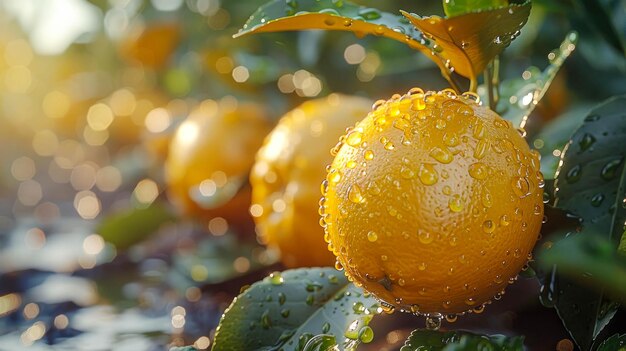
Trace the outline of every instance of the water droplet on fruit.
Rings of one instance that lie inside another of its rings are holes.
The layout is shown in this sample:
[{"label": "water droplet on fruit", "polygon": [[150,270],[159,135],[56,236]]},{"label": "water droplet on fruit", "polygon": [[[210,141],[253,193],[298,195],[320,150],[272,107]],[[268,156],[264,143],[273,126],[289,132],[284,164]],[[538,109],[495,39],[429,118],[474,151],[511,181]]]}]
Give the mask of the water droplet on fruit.
[{"label": "water droplet on fruit", "polygon": [[346,139],[346,143],[351,146],[354,147],[358,147],[362,140],[362,133],[358,131],[354,130],[347,135]]},{"label": "water droplet on fruit", "polygon": [[431,233],[427,231],[420,229],[418,231],[418,238],[421,243],[425,244],[429,244],[433,242],[435,238],[435,236]]},{"label": "water droplet on fruit", "polygon": [[514,177],[511,183],[512,188],[514,192],[518,197],[523,198],[529,195],[530,195],[530,184],[528,179],[524,177]]},{"label": "water droplet on fruit", "polygon": [[341,181],[342,177],[342,173],[339,170],[335,169],[331,169],[331,170],[328,174],[327,179],[330,183],[334,183],[335,184]]},{"label": "water droplet on fruit", "polygon": [[448,323],[453,323],[457,321],[458,320],[458,316],[455,314],[447,314],[445,318]]},{"label": "water droplet on fruit", "polygon": [[500,217],[500,225],[504,227],[509,225],[510,224],[510,220],[508,216],[505,214]]},{"label": "water droplet on fruit", "polygon": [[473,132],[473,137],[477,139],[483,139],[486,131],[486,129],[483,123],[479,121],[478,120],[474,127]]},{"label": "water droplet on fruit", "polygon": [[368,188],[367,189],[370,194],[375,195],[379,195],[381,192],[381,190],[377,183],[374,181],[373,181],[368,184]]},{"label": "water droplet on fruit", "polygon": [[444,148],[434,147],[430,152],[430,156],[432,157],[439,162],[444,164],[448,164],[452,162],[454,158],[453,154],[452,153],[448,148]]},{"label": "water droplet on fruit", "polygon": [[365,202],[365,197],[364,197],[360,187],[356,184],[352,184],[354,185],[351,185],[348,191],[348,196],[349,200],[353,202],[353,203],[360,204]]},{"label": "water droplet on fruit", "polygon": [[441,119],[437,119],[437,121],[435,123],[435,127],[440,130],[441,130],[445,129],[446,125],[446,124],[445,120]]},{"label": "water droplet on fruit", "polygon": [[415,111],[420,111],[424,110],[426,105],[424,99],[417,97],[419,98],[415,98],[412,102],[412,109],[417,110]]},{"label": "water droplet on fruit", "polygon": [[367,237],[368,241],[372,242],[376,242],[378,238],[378,235],[373,231],[369,231],[367,235]]},{"label": "water droplet on fruit", "polygon": [[426,163],[422,163],[418,172],[418,175],[421,182],[425,185],[431,185],[435,184],[438,180],[438,175],[433,165],[431,164]]},{"label": "water droplet on fruit", "polygon": [[437,315],[426,315],[425,328],[428,330],[439,330],[441,326],[442,318],[440,314],[435,314]]},{"label": "water droplet on fruit", "polygon": [[478,162],[473,164],[469,166],[468,171],[469,175],[473,178],[478,179],[476,180],[481,180],[485,179],[488,175],[488,170],[486,165],[482,163]]},{"label": "water droplet on fruit", "polygon": [[400,172],[401,176],[405,179],[410,179],[414,177],[415,175],[415,173],[410,167],[403,165],[401,168]]},{"label": "water droplet on fruit", "polygon": [[481,139],[477,144],[473,156],[477,159],[482,159],[485,155],[487,150],[489,149],[490,143],[488,139]]},{"label": "water droplet on fruit", "polygon": [[495,228],[493,221],[489,220],[485,220],[483,223],[483,230],[484,232],[489,234],[494,232]]},{"label": "water droplet on fruit", "polygon": [[449,201],[449,207],[451,211],[455,212],[459,212],[463,210],[464,206],[463,202],[459,195],[454,195]]}]

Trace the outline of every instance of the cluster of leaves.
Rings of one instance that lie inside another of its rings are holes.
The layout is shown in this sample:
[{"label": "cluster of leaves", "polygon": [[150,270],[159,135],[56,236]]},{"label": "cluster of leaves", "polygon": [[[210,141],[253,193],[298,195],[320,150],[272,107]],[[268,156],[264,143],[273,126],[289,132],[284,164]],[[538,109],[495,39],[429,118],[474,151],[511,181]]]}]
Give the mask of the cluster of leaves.
[{"label": "cluster of leaves", "polygon": [[[626,343],[625,336],[616,335],[601,341],[600,333],[613,317],[620,305],[626,302],[626,240],[623,234],[626,221],[626,145],[620,142],[626,135],[626,97],[616,97],[592,110],[563,150],[561,162],[554,179],[547,175],[546,197],[548,221],[566,219],[550,232],[544,232],[544,241],[538,250],[539,264],[535,266],[544,285],[542,299],[545,305],[554,308],[580,349],[614,350]],[[468,1],[444,1],[445,18],[434,16],[424,17],[403,11],[398,15],[356,5],[344,0],[274,0],[258,9],[236,36],[254,33],[309,29],[351,31],[360,37],[370,34],[401,41],[432,59],[453,88],[460,91],[459,76],[467,78],[470,91],[478,91],[491,107],[522,128],[535,107],[543,97],[562,64],[575,48],[577,35],[571,32],[558,49],[549,55],[550,63],[544,71],[531,67],[523,78],[498,82],[498,55],[515,39],[526,22],[530,13],[531,1],[513,2],[498,0]],[[353,350],[362,342],[370,342],[373,336],[367,324],[381,310],[374,299],[361,292],[332,268],[294,270],[274,274],[251,286],[236,299],[224,314],[215,339],[214,350]],[[403,351],[422,350],[524,350],[523,337],[488,336],[452,331],[415,330],[406,341]],[[480,74],[484,74],[483,85],[477,86]]]}]

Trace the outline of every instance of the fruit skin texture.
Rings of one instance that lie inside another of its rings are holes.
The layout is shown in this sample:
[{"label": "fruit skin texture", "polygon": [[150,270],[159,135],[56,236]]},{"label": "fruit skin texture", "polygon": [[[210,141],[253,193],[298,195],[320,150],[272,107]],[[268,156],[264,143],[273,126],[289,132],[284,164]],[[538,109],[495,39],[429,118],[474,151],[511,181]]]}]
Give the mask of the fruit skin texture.
[{"label": "fruit skin texture", "polygon": [[511,125],[486,107],[478,105],[469,93],[459,96],[449,91],[424,93],[415,87],[405,96],[396,95],[389,101],[377,103],[375,110],[348,132],[342,145],[334,150],[336,156],[322,186],[326,239],[348,277],[391,306],[414,313],[431,314],[435,313],[452,314],[474,310],[479,312],[490,299],[503,291],[527,262],[531,251],[537,240],[543,217],[542,188],[544,184],[537,155]]},{"label": "fruit skin texture", "polygon": [[232,225],[241,229],[251,229],[252,223],[248,210],[250,203],[250,188],[247,183],[248,174],[254,162],[254,155],[262,143],[263,139],[271,129],[271,125],[262,106],[250,103],[240,103],[236,106],[220,104],[208,99],[203,103],[186,118],[177,129],[170,143],[169,151],[165,165],[165,178],[170,199],[186,215],[202,219],[207,219],[218,216],[223,217]]},{"label": "fruit skin texture", "polygon": [[250,180],[253,189],[252,202],[262,207],[262,214],[254,217],[260,241],[280,251],[281,261],[288,267],[333,266],[335,257],[329,252],[323,238],[324,233],[319,223],[319,187],[326,174],[325,167],[333,160],[330,151],[347,128],[366,116],[371,107],[371,101],[364,98],[333,94],[328,97],[309,101],[283,116],[276,127],[265,141],[264,145],[258,152]]}]

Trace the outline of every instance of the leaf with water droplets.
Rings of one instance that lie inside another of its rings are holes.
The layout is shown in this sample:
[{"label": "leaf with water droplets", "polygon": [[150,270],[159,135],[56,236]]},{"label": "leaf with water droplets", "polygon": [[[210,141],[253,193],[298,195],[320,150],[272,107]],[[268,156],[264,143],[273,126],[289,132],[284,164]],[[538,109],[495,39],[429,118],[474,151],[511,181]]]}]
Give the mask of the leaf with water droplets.
[{"label": "leaf with water droplets", "polygon": [[[374,298],[364,295],[363,291],[347,281],[344,275],[332,267],[299,269],[277,272],[252,285],[235,299],[225,312],[217,329],[213,347],[214,351],[227,350],[231,351],[246,350],[300,350],[317,335],[323,334],[333,336],[338,340],[344,340],[346,333],[356,331],[357,335],[360,330],[366,327],[373,317],[379,313],[379,306]],[[351,307],[358,303],[364,308],[356,309]],[[350,342],[358,344],[358,339]],[[274,297],[270,302],[268,296]]]},{"label": "leaf with water droplets", "polygon": [[507,6],[509,2],[506,0],[444,0],[443,5],[446,16],[451,17],[479,10],[484,10]]},{"label": "leaf with water droplets", "polygon": [[477,77],[487,66],[490,61],[504,50],[518,34],[526,22],[530,13],[531,5],[530,1],[526,1],[522,4],[512,4],[508,6],[490,10],[477,11],[449,18],[442,18],[435,16],[423,17],[413,14],[402,12],[413,24],[418,29],[428,38],[432,40],[435,49],[431,55],[440,57],[449,63],[456,73],[475,81]]},{"label": "leaf with water droplets", "polygon": [[510,337],[499,335],[480,335],[467,332],[457,331],[436,331],[430,330],[418,329],[413,331],[406,341],[404,346],[399,350],[404,351],[471,351],[482,350],[505,351],[524,351],[523,337]]},{"label": "leaf with water droplets", "polygon": [[[557,171],[555,183],[555,206],[582,217],[582,231],[575,236],[597,236],[599,241],[602,237],[611,242],[615,252],[623,236],[626,219],[626,172],[624,168],[626,157],[626,145],[623,141],[626,137],[626,95],[610,99],[592,110],[587,116],[583,124],[574,134],[566,146],[561,157],[562,165]],[[590,348],[596,337],[616,312],[616,307],[600,292],[582,286],[573,279],[559,273],[561,268],[557,264],[552,280],[547,283],[555,288],[555,307],[564,324],[578,345],[584,349]],[[589,145],[590,135],[594,141]],[[582,272],[578,277],[584,279]]]},{"label": "leaf with water droplets", "polygon": [[430,54],[434,51],[432,42],[424,38],[421,33],[402,16],[383,12],[376,9],[360,6],[345,0],[299,0],[295,1],[273,0],[260,7],[247,21],[235,37],[257,33],[317,29],[343,31],[350,31],[359,36],[371,34],[388,38],[402,42],[412,48],[420,51],[433,60],[439,67],[444,77],[449,80],[451,73],[445,64],[445,59],[437,55]]}]

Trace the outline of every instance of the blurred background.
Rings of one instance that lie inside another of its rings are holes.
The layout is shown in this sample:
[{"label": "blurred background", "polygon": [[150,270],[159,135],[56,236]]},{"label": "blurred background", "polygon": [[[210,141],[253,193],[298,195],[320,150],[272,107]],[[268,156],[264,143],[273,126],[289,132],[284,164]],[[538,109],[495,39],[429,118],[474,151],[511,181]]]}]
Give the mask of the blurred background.
[{"label": "blurred background", "polygon": [[[257,149],[281,115],[307,100],[337,93],[363,96],[373,101],[419,86],[425,90],[447,87],[435,64],[401,43],[373,37],[358,38],[351,34],[313,31],[232,37],[264,0],[245,1],[205,0],[1,0],[0,5],[0,317],[0,349],[153,350],[192,344],[199,349],[209,349],[219,318],[239,289],[284,266],[275,251],[267,248],[256,237],[248,176]],[[502,58],[502,77],[517,80],[530,66],[547,67],[549,52],[558,46],[569,30],[578,30],[581,36],[578,47],[558,76],[529,123],[529,142],[542,153],[546,178],[553,172],[563,145],[590,107],[610,96],[626,92],[626,63],[620,39],[609,36],[601,24],[609,20],[622,35],[626,32],[624,1],[603,1],[607,13],[590,13],[573,1],[542,1],[534,1],[530,21]],[[567,335],[552,311],[544,312],[537,299],[538,286],[531,280],[514,285],[503,301],[480,317],[472,316],[458,322],[459,327],[513,334],[527,334],[528,343],[540,350],[547,337],[554,344]],[[377,337],[372,350],[395,350],[417,321],[413,317],[397,315],[376,320]],[[420,14],[443,14],[440,1],[362,1],[357,3],[396,13],[399,8]],[[199,116],[217,113],[232,116],[222,123],[206,124]],[[548,332],[538,335],[536,320],[545,313],[539,322]],[[197,173],[201,183],[182,178]],[[236,111],[247,111],[245,119]]]}]

